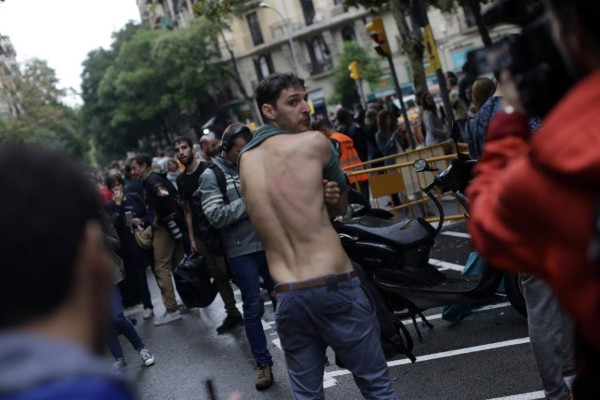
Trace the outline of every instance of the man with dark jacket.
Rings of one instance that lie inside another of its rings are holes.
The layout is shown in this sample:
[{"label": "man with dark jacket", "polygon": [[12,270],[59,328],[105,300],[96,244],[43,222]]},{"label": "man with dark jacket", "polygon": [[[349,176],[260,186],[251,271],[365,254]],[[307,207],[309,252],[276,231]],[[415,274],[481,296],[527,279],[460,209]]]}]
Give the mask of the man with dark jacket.
[{"label": "man with dark jacket", "polygon": [[[100,197],[91,180],[81,173],[81,165],[68,159],[66,155],[28,146],[1,144],[0,149],[0,169],[6,171],[16,164],[20,165],[18,174],[0,174],[0,186],[4,190],[0,200],[0,258],[2,262],[2,278],[0,282],[0,397],[4,400],[71,400],[82,399],[97,400],[106,399],[133,400],[132,391],[122,377],[110,373],[109,367],[100,356],[104,352],[110,315],[111,274],[109,267],[110,260],[104,239],[100,214]],[[40,201],[40,193],[50,194]]]},{"label": "man with dark jacket", "polygon": [[184,227],[184,214],[177,191],[165,176],[151,170],[152,160],[147,154],[138,154],[131,161],[132,174],[142,179],[147,204],[150,210],[150,217],[153,222],[153,243],[155,263],[154,270],[161,293],[166,312],[163,316],[156,318],[154,322],[156,326],[166,324],[181,319],[175,296],[175,291],[172,278],[172,269],[184,256],[184,242],[187,238]]},{"label": "man with dark jacket", "polygon": [[203,210],[212,227],[220,228],[234,282],[240,290],[242,295],[244,324],[247,338],[256,364],[256,377],[255,384],[257,391],[269,388],[273,384],[272,358],[267,346],[267,342],[261,320],[264,310],[261,298],[259,278],[261,277],[269,293],[273,291],[274,284],[269,273],[266,256],[263,246],[254,229],[247,214],[244,200],[241,196],[239,174],[237,168],[237,161],[239,153],[252,136],[251,131],[243,124],[233,124],[225,129],[222,139],[222,148],[221,155],[216,157],[215,162],[225,175],[228,202],[225,202],[214,171],[208,168],[201,175],[199,188],[201,195]]}]

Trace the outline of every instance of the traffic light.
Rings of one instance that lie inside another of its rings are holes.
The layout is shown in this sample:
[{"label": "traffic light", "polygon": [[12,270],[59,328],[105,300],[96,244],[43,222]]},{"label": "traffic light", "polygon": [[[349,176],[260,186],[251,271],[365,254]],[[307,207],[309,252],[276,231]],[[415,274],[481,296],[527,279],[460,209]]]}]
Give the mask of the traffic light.
[{"label": "traffic light", "polygon": [[366,25],[366,30],[369,34],[372,39],[378,44],[375,49],[379,55],[389,57],[391,53],[384,26],[383,21],[381,17],[375,17],[372,21]]},{"label": "traffic light", "polygon": [[359,62],[353,61],[349,64],[348,68],[350,72],[350,77],[355,80],[361,79],[360,67],[358,63]]}]

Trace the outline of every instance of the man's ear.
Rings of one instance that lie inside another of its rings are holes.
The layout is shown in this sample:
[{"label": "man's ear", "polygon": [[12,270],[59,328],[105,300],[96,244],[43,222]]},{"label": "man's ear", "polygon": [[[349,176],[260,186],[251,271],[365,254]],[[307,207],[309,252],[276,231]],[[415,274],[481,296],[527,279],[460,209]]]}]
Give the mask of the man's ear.
[{"label": "man's ear", "polygon": [[277,116],[277,111],[275,107],[270,104],[266,103],[261,106],[261,110],[264,116],[269,120],[275,120]]}]

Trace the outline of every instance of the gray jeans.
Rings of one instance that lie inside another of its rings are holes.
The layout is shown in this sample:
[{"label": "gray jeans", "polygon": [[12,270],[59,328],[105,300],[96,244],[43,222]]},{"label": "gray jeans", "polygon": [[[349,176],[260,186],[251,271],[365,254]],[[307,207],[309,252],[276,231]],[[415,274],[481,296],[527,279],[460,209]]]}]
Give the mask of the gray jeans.
[{"label": "gray jeans", "polygon": [[277,293],[278,306],[276,311],[277,329],[284,352],[294,400],[324,399],[323,385],[324,363],[326,349],[329,345],[351,373],[362,394],[366,399],[389,400],[397,399],[390,382],[386,361],[381,347],[379,326],[372,307],[359,285],[358,277],[329,288],[325,286]]},{"label": "gray jeans", "polygon": [[574,376],[574,328],[572,322],[561,309],[550,287],[540,278],[522,275],[521,280],[528,316],[528,326],[531,346],[547,400],[569,400],[571,393],[564,377]]}]

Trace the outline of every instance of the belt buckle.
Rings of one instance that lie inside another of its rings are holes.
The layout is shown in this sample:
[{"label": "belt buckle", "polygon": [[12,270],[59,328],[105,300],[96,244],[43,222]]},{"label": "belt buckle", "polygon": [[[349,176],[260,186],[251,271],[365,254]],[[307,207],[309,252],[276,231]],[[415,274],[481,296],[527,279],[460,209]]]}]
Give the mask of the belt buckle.
[{"label": "belt buckle", "polygon": [[336,275],[330,275],[325,278],[325,282],[328,293],[329,292],[337,291],[338,289],[338,279]]}]

